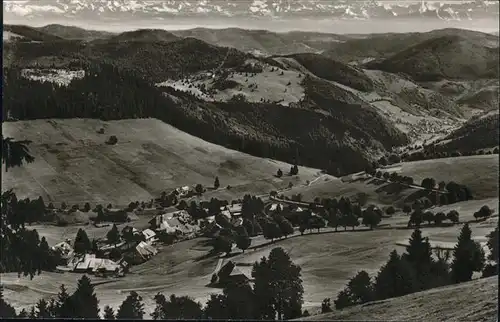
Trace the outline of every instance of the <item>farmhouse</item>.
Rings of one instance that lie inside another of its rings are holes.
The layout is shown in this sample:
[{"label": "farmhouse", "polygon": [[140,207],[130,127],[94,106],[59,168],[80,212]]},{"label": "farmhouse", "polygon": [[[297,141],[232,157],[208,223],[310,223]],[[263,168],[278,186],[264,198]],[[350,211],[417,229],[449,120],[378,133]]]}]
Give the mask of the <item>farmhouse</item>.
[{"label": "farmhouse", "polygon": [[66,241],[65,241],[57,244],[52,247],[52,250],[60,253],[63,259],[67,259],[71,257],[72,256],[74,251],[72,246]]},{"label": "farmhouse", "polygon": [[156,234],[153,230],[149,229],[146,229],[142,231],[142,235],[144,236],[146,243],[150,243],[149,244],[153,243],[157,240],[156,235]]},{"label": "farmhouse", "polygon": [[279,203],[273,203],[269,208],[268,212],[281,212],[285,209],[284,208],[283,204]]},{"label": "farmhouse", "polygon": [[249,278],[242,272],[237,268],[234,262],[230,261],[224,265],[219,271],[217,275],[218,277],[219,285],[222,286],[232,283],[246,282],[250,281],[250,278]]},{"label": "farmhouse", "polygon": [[133,251],[127,253],[124,257],[124,258],[128,263],[133,264],[139,264],[144,262],[150,259],[151,257],[155,256],[158,252],[156,248],[150,245],[145,242],[140,242],[134,249]]},{"label": "farmhouse", "polygon": [[69,268],[74,268],[72,269],[74,272],[89,273],[94,273],[98,272],[113,273],[117,274],[121,272],[123,268],[120,264],[108,259],[98,258],[93,254],[86,254],[81,257],[74,257],[72,261],[68,265]]},{"label": "farmhouse", "polygon": [[190,187],[188,186],[182,186],[184,187],[176,188],[175,190],[178,194],[180,197],[184,197],[188,196],[191,192],[192,191]]}]

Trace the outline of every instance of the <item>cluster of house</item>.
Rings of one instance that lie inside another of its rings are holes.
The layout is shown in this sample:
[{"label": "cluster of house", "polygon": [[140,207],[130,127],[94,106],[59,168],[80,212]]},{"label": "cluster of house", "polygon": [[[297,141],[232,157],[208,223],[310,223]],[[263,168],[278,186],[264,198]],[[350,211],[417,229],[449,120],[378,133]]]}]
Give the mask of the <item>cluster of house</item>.
[{"label": "cluster of house", "polygon": [[53,246],[51,250],[58,251],[66,262],[66,265],[60,265],[55,268],[60,272],[84,272],[104,276],[111,274],[117,276],[123,276],[129,266],[139,264],[148,260],[157,254],[158,250],[153,246],[157,239],[156,234],[152,229],[147,229],[140,231],[131,227],[125,227],[121,234],[127,233],[129,229],[133,236],[137,236],[142,235],[141,238],[135,238],[134,241],[125,241],[123,240],[116,244],[108,244],[104,242],[98,242],[98,252],[101,256],[106,257],[114,250],[121,254],[121,258],[116,261],[106,258],[101,258],[94,254],[76,254],[71,244],[71,240],[64,241]]}]

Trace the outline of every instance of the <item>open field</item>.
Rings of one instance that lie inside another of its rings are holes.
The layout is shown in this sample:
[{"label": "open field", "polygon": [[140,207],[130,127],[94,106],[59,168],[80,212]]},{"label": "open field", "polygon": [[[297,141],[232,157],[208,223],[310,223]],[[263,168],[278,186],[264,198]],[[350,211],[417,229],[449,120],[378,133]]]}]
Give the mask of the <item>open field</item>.
[{"label": "open field", "polygon": [[[426,177],[433,177],[437,182],[442,181],[448,182],[454,181],[460,184],[465,184],[472,190],[474,198],[478,200],[485,199],[498,198],[498,155],[480,155],[474,156],[440,159],[409,162],[392,165],[380,170],[390,172],[397,172],[404,176],[409,176],[414,178],[417,185]],[[368,203],[384,206],[390,205],[401,206],[405,202],[410,202],[423,196],[424,192],[414,188],[403,188],[398,184],[389,183],[375,184],[374,180],[357,180],[350,182],[345,182],[338,178],[327,177],[317,181],[314,185],[307,186],[301,185],[288,190],[282,194],[289,196],[300,193],[303,201],[312,201],[315,197],[324,198],[339,198],[343,196],[355,199],[360,195],[365,195]]]},{"label": "open field", "polygon": [[467,185],[471,190],[475,199],[498,197],[498,180],[499,162],[498,155],[478,155],[474,156],[460,157],[407,162],[391,166],[383,170],[391,172],[397,172],[404,176],[409,176],[415,179],[415,183],[420,183],[425,177],[433,177],[437,182],[442,181],[448,182],[453,181],[458,183]]},{"label": "open field", "polygon": [[[220,194],[226,198],[239,197],[246,193],[260,194],[286,187],[291,180],[294,184],[319,177],[319,170],[301,167],[298,176],[293,177],[285,176],[279,179],[274,176],[279,168],[286,174],[292,165],[282,162],[254,157],[207,142],[178,130],[171,126],[155,119],[137,119],[106,122],[88,119],[71,119],[69,120],[43,120],[11,122],[4,123],[3,130],[4,136],[32,140],[30,150],[35,157],[35,162],[20,168],[9,169],[2,177],[3,191],[12,187],[18,196],[36,198],[41,195],[46,202],[74,204],[87,202],[126,205],[132,201],[149,200],[160,195],[161,191],[168,191],[180,186],[200,183],[207,187],[212,187],[215,176],[219,177],[221,185],[220,190],[207,193],[208,197],[216,197]],[[116,135],[119,142],[115,145],[106,145],[105,141],[112,135]],[[105,128],[105,134],[97,134],[100,128]],[[227,185],[231,185],[232,190],[226,190]]]},{"label": "open field", "polygon": [[496,277],[480,279],[465,283],[438,288],[382,301],[371,302],[339,311],[311,316],[299,320],[311,321],[324,320],[391,321],[485,321],[491,322],[498,319],[498,286]]}]

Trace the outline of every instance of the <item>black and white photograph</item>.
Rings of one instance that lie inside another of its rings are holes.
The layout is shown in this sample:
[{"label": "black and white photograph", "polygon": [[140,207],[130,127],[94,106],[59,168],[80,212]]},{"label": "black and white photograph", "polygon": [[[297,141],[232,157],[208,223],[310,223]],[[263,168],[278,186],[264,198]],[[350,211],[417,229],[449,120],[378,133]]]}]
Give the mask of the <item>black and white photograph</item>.
[{"label": "black and white photograph", "polygon": [[388,321],[498,321],[499,111],[499,1],[461,0],[3,0],[0,304],[0,319],[209,320]]}]

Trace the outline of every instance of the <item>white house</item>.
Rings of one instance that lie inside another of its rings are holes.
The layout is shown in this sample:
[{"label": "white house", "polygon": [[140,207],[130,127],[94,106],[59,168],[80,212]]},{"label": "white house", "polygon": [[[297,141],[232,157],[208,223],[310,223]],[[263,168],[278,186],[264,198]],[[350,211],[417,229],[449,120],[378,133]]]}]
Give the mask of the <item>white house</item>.
[{"label": "white house", "polygon": [[146,229],[142,231],[142,235],[144,236],[147,243],[152,243],[156,241],[156,233],[152,230],[150,229]]}]

